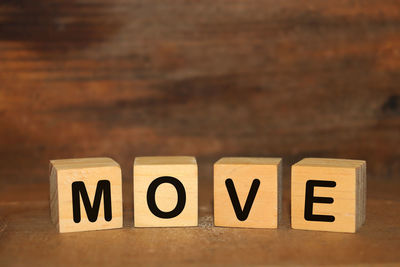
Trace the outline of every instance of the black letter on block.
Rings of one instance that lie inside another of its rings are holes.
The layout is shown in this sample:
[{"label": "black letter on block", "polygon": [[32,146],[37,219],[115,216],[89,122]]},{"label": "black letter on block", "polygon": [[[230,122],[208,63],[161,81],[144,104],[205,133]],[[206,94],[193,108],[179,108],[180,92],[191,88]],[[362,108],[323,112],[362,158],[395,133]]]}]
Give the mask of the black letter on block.
[{"label": "black letter on block", "polygon": [[248,216],[255,198],[257,192],[260,185],[260,180],[258,179],[254,179],[253,181],[247,198],[243,210],[242,210],[233,181],[231,180],[233,179],[228,178],[225,182],[226,187],[228,191],[230,198],[234,208],[235,213],[239,221],[244,221],[246,220]]},{"label": "black letter on block", "polygon": [[314,187],[334,187],[336,186],[336,182],[332,181],[312,180],[308,180],[306,184],[306,190],[304,216],[305,220],[310,221],[318,221],[331,222],[335,221],[335,217],[331,215],[314,215],[313,212],[313,203],[326,203],[330,204],[334,202],[334,199],[329,197],[315,197],[314,194]]},{"label": "black letter on block", "polygon": [[89,221],[94,222],[97,220],[100,206],[101,199],[101,195],[104,194],[104,216],[106,221],[111,221],[112,217],[111,201],[111,197],[110,182],[107,180],[100,180],[97,184],[93,206],[91,205],[84,182],[78,181],[72,183],[72,191],[73,213],[73,219],[75,223],[79,223],[81,220],[80,203],[80,199],[79,195],[81,195],[82,199],[87,215]]},{"label": "black letter on block", "polygon": [[[156,217],[167,219],[175,217],[179,215],[183,210],[185,206],[186,202],[186,194],[185,189],[182,183],[177,179],[173,177],[168,176],[164,176],[156,179],[150,184],[147,193],[147,203],[150,210]],[[155,199],[155,194],[157,189],[159,185],[164,183],[168,183],[172,184],[175,188],[177,192],[178,198],[176,206],[172,211],[166,212],[162,211],[157,207]]]}]

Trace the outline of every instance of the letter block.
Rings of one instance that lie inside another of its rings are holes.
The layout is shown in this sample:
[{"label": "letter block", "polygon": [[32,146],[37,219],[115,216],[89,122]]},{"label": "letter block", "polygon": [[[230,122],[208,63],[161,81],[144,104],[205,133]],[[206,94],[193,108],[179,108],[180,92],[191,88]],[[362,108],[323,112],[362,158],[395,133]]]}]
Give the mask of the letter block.
[{"label": "letter block", "polygon": [[172,157],[136,157],[134,164],[134,221],[136,227],[167,227],[194,226],[198,226],[198,169],[195,157],[177,156],[179,157],[170,156]]},{"label": "letter block", "polygon": [[123,227],[122,188],[121,169],[117,162],[109,158],[83,158],[79,159],[50,160],[50,199],[51,219],[57,226],[60,233],[119,228]]},{"label": "letter block", "polygon": [[215,226],[237,227],[258,228],[278,228],[281,204],[281,158],[238,158],[222,158],[214,164],[214,222]]},{"label": "letter block", "polygon": [[313,230],[355,233],[365,221],[366,199],[366,162],[359,160],[312,158],[306,158],[292,166],[292,175],[291,212],[292,228],[296,229]]}]

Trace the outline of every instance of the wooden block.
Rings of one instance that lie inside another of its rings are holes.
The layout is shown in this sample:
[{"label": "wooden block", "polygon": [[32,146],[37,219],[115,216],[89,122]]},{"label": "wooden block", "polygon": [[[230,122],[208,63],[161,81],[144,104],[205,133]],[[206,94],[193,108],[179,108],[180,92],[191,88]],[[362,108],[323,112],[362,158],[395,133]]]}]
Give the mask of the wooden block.
[{"label": "wooden block", "polygon": [[237,227],[260,228],[277,228],[279,221],[281,202],[281,158],[222,158],[214,164],[214,220],[215,226]]},{"label": "wooden block", "polygon": [[167,227],[194,226],[198,226],[198,169],[195,157],[174,157],[136,157],[134,164],[134,219],[136,227]]},{"label": "wooden block", "polygon": [[121,170],[119,165],[113,160],[109,158],[82,158],[78,159],[50,160],[50,204],[52,221],[56,224],[60,233],[118,228],[123,227],[122,188]]},{"label": "wooden block", "polygon": [[291,212],[292,228],[297,229],[342,232],[347,232],[352,233],[356,232],[365,221],[366,199],[366,162],[361,160],[332,159],[318,158],[306,158],[292,166],[292,181]]}]

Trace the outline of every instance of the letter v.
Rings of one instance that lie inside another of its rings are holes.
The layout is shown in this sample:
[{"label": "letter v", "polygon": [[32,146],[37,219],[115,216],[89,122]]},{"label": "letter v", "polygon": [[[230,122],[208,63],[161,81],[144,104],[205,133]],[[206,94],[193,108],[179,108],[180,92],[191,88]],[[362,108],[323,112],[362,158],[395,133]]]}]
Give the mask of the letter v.
[{"label": "letter v", "polygon": [[226,187],[228,191],[232,204],[237,218],[241,221],[245,221],[247,218],[251,209],[253,203],[259,187],[260,185],[260,180],[258,179],[254,179],[251,186],[250,190],[245,203],[243,210],[242,210],[233,181],[231,180],[233,179],[228,178],[225,182]]}]

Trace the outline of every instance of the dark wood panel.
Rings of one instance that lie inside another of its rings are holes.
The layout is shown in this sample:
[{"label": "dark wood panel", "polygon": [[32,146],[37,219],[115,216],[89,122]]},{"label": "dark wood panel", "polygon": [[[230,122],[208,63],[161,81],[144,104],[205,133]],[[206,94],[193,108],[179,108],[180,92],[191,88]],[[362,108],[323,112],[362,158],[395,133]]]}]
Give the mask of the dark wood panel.
[{"label": "dark wood panel", "polygon": [[1,2],[0,8],[0,174],[2,183],[47,183],[47,160],[57,158],[112,155],[124,168],[124,178],[130,180],[132,157],[140,155],[196,155],[204,166],[210,167],[212,162],[224,155],[263,156],[283,156],[287,165],[306,156],[367,159],[370,176],[395,178],[400,169],[398,161],[400,154],[400,26],[399,1],[283,1],[111,1],[22,0]]}]

